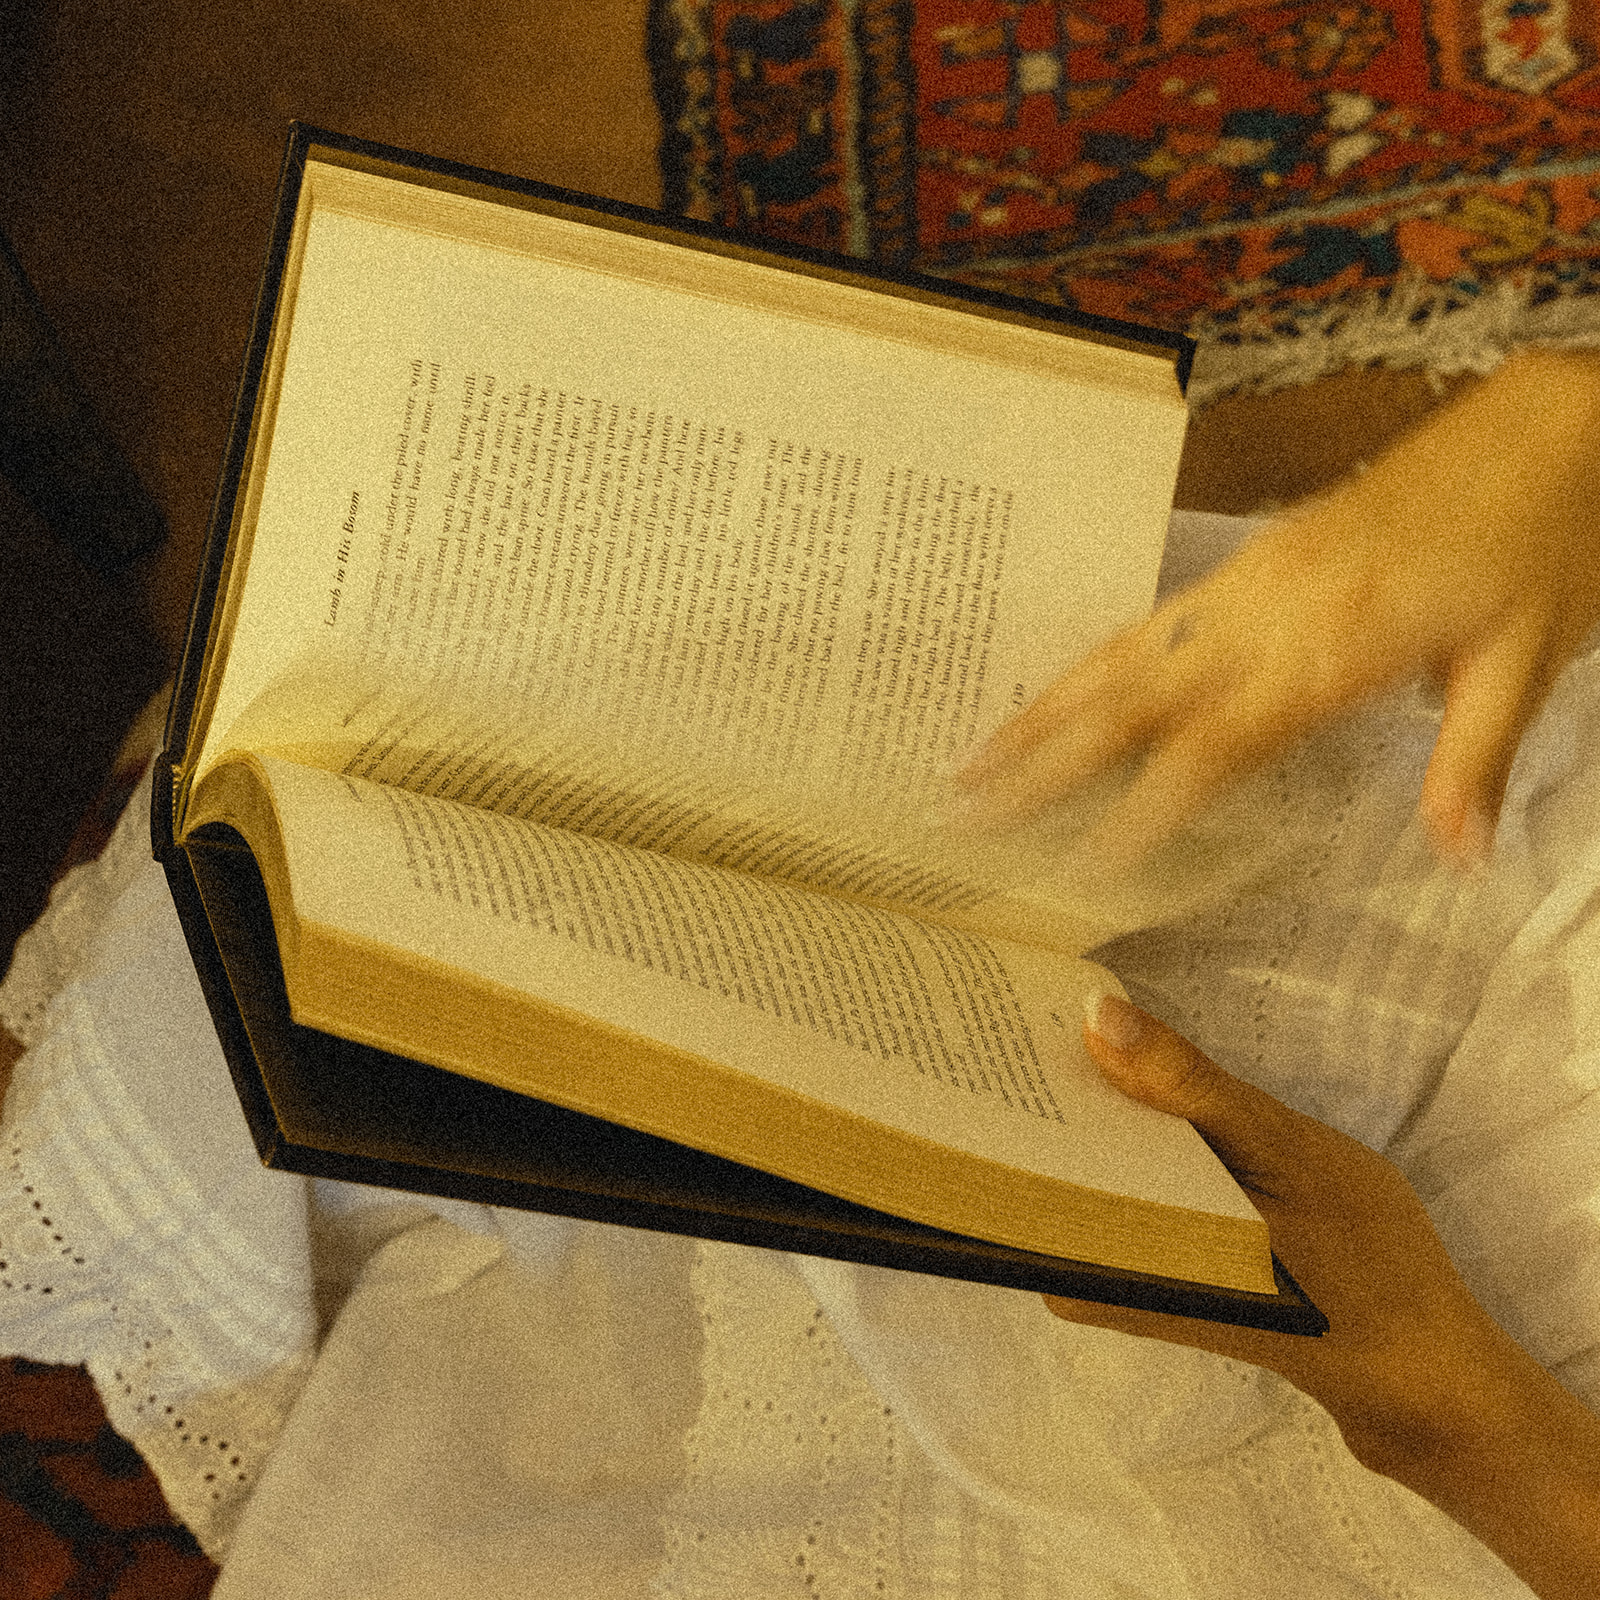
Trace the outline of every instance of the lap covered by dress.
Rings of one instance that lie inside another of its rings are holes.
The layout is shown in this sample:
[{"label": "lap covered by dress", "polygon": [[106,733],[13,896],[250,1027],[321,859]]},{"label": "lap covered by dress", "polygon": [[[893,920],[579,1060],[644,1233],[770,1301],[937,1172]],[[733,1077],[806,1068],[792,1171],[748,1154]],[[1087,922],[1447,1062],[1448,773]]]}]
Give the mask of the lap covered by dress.
[{"label": "lap covered by dress", "polygon": [[[275,1174],[259,1166],[147,836],[147,791],[136,796],[104,857],[64,878],[0,987],[0,1020],[25,1042],[0,1124],[0,1353],[88,1365],[114,1424],[151,1462],[173,1507],[223,1565],[219,1600],[274,1596],[802,1596],[1030,1597],[1509,1596],[1528,1593],[1492,1555],[1430,1506],[1352,1460],[1325,1412],[1271,1373],[1198,1352],[1062,1323],[1029,1294]],[[1414,690],[1387,697],[1295,752],[1260,785],[1252,825],[1286,841],[1268,873],[1174,923],[1133,932],[1096,952],[1135,997],[1238,1074],[1392,1156],[1419,1189],[1468,1284],[1501,1323],[1588,1405],[1600,1402],[1600,910],[1600,657],[1572,663],[1518,756],[1491,868],[1467,880],[1434,863],[1413,811],[1439,712]],[[1175,515],[1163,586],[1202,571],[1249,530],[1235,519]]]}]

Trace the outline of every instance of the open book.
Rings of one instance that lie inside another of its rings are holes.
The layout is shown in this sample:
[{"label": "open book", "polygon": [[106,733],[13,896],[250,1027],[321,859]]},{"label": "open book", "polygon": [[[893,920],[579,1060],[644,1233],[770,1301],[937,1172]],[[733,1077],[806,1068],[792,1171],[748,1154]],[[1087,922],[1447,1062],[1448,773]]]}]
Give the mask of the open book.
[{"label": "open book", "polygon": [[297,127],[291,140],[274,244],[158,784],[154,834],[256,1136],[268,1158],[319,1171],[1318,1332],[1322,1321],[1273,1261],[1265,1223],[1193,1129],[1109,1089],[1081,1048],[1083,1003],[1116,981],[1080,955],[1127,922],[1128,896],[1073,847],[1103,797],[1006,841],[970,838],[938,821],[949,769],[1073,659],[1150,606],[1184,427],[1182,340],[1119,325],[1026,312],[919,279],[883,280],[810,252],[757,251],[636,211]]}]

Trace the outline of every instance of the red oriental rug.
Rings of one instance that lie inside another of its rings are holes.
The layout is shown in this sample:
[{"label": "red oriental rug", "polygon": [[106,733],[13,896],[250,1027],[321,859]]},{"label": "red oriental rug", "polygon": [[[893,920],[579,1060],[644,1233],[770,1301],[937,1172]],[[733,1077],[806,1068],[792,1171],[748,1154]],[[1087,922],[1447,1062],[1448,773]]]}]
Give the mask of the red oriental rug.
[{"label": "red oriental rug", "polygon": [[93,1384],[83,1369],[0,1359],[0,1595],[6,1600],[203,1600],[210,1592],[218,1572],[186,1530],[172,1518],[155,1478],[138,1453],[110,1426]]},{"label": "red oriental rug", "polygon": [[1600,13],[1595,0],[740,0],[651,0],[651,56],[664,128],[662,155],[668,208],[745,231],[879,258],[985,287],[1190,332],[1203,342],[1192,398],[1309,380],[1359,360],[1451,372],[1486,369],[1515,341],[1600,342]]}]

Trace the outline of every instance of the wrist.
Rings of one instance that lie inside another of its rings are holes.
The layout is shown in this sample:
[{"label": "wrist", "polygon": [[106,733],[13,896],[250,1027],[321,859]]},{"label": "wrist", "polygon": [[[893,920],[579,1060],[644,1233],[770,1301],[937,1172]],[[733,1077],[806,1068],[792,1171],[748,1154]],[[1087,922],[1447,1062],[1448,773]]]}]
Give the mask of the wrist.
[{"label": "wrist", "polygon": [[1600,1564],[1600,1419],[1503,1333],[1504,1348],[1493,1353],[1491,1364],[1452,1388],[1458,1403],[1443,1412],[1347,1439],[1359,1461],[1429,1501],[1489,1547],[1541,1597],[1594,1596]]}]

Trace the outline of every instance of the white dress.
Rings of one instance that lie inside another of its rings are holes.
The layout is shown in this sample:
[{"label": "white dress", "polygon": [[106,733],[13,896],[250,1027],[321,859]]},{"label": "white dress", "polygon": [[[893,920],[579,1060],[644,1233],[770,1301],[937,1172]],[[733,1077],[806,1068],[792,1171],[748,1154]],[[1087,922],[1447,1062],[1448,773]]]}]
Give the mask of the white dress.
[{"label": "white dress", "polygon": [[[1062,1323],[1027,1294],[274,1174],[258,1166],[149,842],[141,792],[102,860],[67,876],[0,987],[0,1020],[28,1044],[6,1101],[0,1152],[0,1353],[88,1365],[114,1423],[150,1460],[175,1511],[224,1565],[216,1600],[561,1596],[561,1600],[855,1596],[974,1600],[1527,1595],[1491,1553],[1424,1502],[1356,1464],[1322,1409],[1270,1373],[1201,1353]],[[1485,1306],[1583,1401],[1600,1406],[1600,654],[1572,664],[1519,755],[1491,870],[1466,882],[1433,863],[1412,813],[1438,716],[1415,693],[1393,696],[1293,757],[1257,793],[1258,823],[1292,844],[1268,878],[1172,925],[1130,934],[1098,952],[1136,997],[1240,1075],[1392,1155],[1419,1189],[1462,1274]],[[1246,531],[1233,518],[1175,517],[1164,587],[1204,568]]]}]

